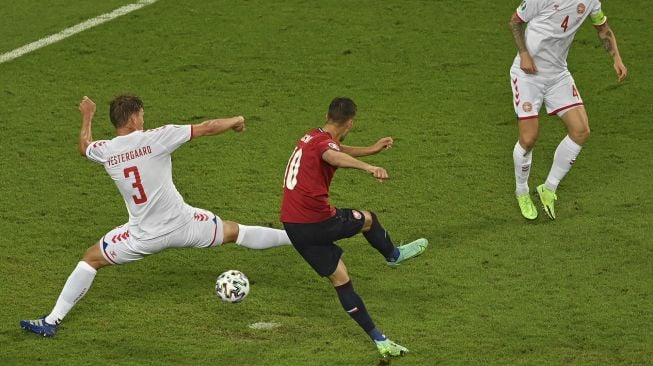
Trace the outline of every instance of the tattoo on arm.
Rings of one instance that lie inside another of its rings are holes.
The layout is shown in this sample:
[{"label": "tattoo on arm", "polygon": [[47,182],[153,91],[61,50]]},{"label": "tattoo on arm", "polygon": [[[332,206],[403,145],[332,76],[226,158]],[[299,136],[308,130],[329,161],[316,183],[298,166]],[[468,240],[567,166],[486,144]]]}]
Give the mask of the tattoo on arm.
[{"label": "tattoo on arm", "polygon": [[519,52],[527,52],[525,37],[525,23],[519,22],[515,22],[513,19],[510,24],[511,31],[516,43]]},{"label": "tattoo on arm", "polygon": [[604,49],[611,55],[614,55],[614,38],[613,34],[609,28],[603,32],[599,32],[599,37],[601,40],[603,44]]}]

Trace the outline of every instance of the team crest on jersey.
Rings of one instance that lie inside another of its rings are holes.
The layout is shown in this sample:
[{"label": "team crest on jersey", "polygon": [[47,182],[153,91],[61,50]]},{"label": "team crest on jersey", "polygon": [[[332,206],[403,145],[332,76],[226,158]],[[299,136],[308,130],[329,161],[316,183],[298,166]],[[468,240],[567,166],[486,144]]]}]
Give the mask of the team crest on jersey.
[{"label": "team crest on jersey", "polygon": [[577,5],[577,13],[580,15],[584,13],[586,9],[586,8],[585,4],[581,3]]},{"label": "team crest on jersey", "polygon": [[332,149],[338,151],[340,151],[340,147],[335,143],[334,142],[330,142],[329,144],[328,142],[328,146]]},{"label": "team crest on jersey", "polygon": [[524,103],[522,109],[523,107],[524,112],[531,112],[532,110],[532,104],[530,102],[526,102]]},{"label": "team crest on jersey", "polygon": [[300,140],[305,143],[309,143],[313,138],[314,137],[308,134],[307,134],[303,136]]},{"label": "team crest on jersey", "polygon": [[559,11],[559,4],[554,4],[553,6],[553,10],[555,11]]}]

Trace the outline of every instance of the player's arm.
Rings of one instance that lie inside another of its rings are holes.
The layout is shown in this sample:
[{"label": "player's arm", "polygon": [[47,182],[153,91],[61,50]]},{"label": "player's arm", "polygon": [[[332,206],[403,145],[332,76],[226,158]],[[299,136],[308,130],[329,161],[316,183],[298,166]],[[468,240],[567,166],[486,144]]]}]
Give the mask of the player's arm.
[{"label": "player's arm", "polygon": [[79,151],[82,156],[85,156],[87,148],[93,141],[92,134],[92,119],[96,110],[96,106],[94,102],[85,95],[79,105],[79,109],[82,116],[82,124],[80,133],[79,138]]},{"label": "player's arm", "polygon": [[[618,81],[623,81],[627,74],[627,68],[623,63],[617,46],[617,42],[613,32],[607,22],[607,18],[600,24],[594,24],[596,30],[597,30],[599,39],[602,41],[604,48],[613,58],[614,62],[613,66],[618,77]],[[602,12],[600,12],[600,16],[604,17]]]},{"label": "player's arm", "polygon": [[377,141],[374,145],[363,147],[356,147],[344,145],[340,145],[341,151],[353,157],[358,157],[371,155],[376,154],[384,150],[392,147],[393,143],[392,137],[385,137]]},{"label": "player's arm", "polygon": [[245,128],[245,119],[241,116],[238,116],[229,118],[208,120],[201,123],[192,125],[192,133],[193,137],[210,136],[220,134],[231,129],[237,132],[242,132]]},{"label": "player's arm", "polygon": [[533,74],[537,72],[537,68],[532,57],[527,49],[525,36],[526,22],[523,21],[515,11],[510,20],[509,25],[519,53],[521,62],[520,63],[520,68],[528,74]]},{"label": "player's arm", "polygon": [[322,159],[330,165],[341,168],[352,168],[362,170],[372,174],[375,178],[381,182],[389,178],[387,171],[383,168],[374,166],[357,159],[346,153],[329,149],[322,154]]}]

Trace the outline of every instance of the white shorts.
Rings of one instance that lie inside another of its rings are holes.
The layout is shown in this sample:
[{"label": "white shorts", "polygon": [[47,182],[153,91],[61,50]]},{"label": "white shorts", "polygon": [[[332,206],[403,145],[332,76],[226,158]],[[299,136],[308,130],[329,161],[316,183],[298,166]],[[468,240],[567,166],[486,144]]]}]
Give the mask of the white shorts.
[{"label": "white shorts", "polygon": [[146,256],[156,253],[169,248],[180,248],[184,247],[203,248],[221,245],[223,241],[223,229],[222,220],[211,212],[204,209],[194,208],[192,219],[181,227],[165,235],[151,239],[139,240],[130,235],[127,224],[115,228],[102,237],[100,244],[102,254],[107,261],[112,264],[123,264],[139,260]]},{"label": "white shorts", "polygon": [[510,71],[514,110],[519,120],[527,119],[537,117],[543,102],[545,103],[548,114],[561,116],[572,108],[583,105],[582,99],[575,85],[574,79],[568,70],[556,75],[527,74],[518,67],[511,67]]}]

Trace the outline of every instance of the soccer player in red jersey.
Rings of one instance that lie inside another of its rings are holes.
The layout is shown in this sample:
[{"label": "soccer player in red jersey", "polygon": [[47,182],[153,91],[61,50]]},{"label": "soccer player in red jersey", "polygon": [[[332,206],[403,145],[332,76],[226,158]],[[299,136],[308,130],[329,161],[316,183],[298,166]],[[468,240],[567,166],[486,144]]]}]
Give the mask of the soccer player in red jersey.
[{"label": "soccer player in red jersey", "polygon": [[289,160],[284,177],[284,190],[281,211],[281,220],[294,247],[318,274],[330,280],[344,309],[373,340],[382,356],[402,356],[408,349],[389,340],[375,325],[367,311],[361,298],[354,290],[345,265],[341,258],[342,250],[334,241],[350,237],[362,232],[366,239],[386,260],[388,265],[395,266],[424,252],[429,242],[423,238],[397,248],[373,212],[353,209],[333,208],[328,199],[330,183],[337,168],[353,168],[365,171],[381,182],[388,178],[388,173],[384,168],[368,164],[355,158],[375,154],[391,147],[393,143],[392,137],[386,137],[367,147],[354,147],[341,144],[352,128],[357,106],[350,98],[334,98],[329,107],[326,124],[305,134],[298,142]]}]

